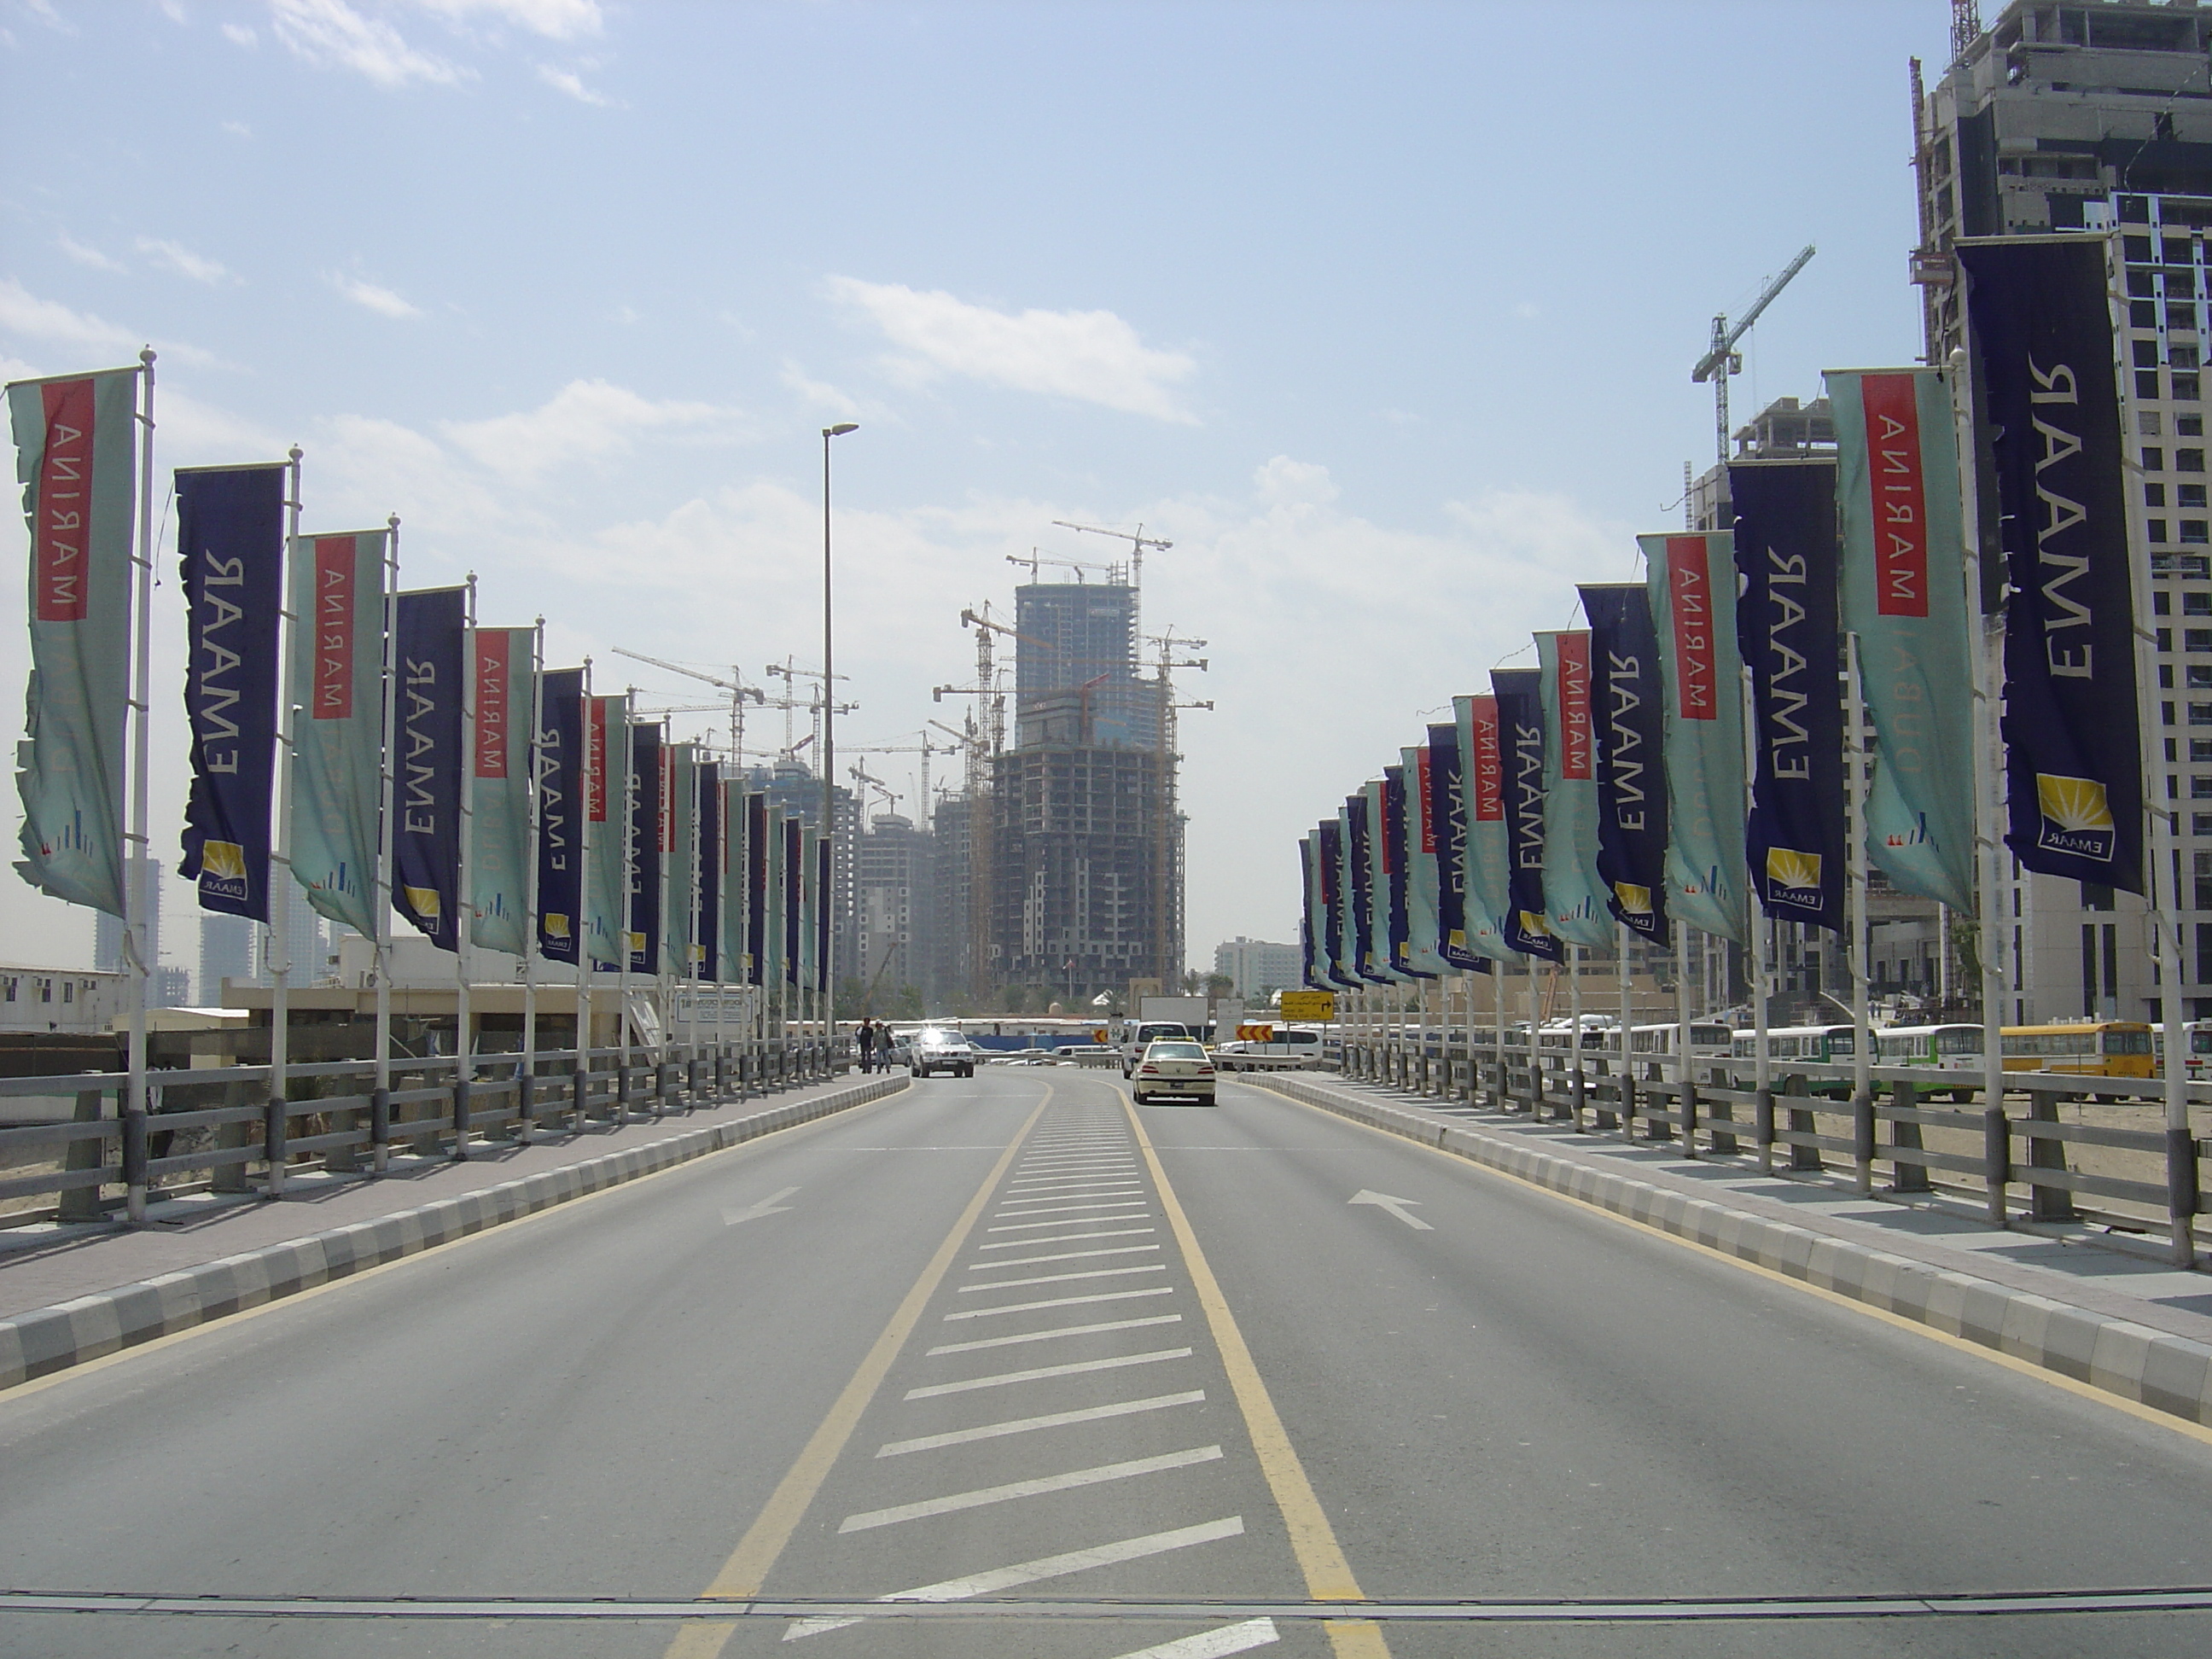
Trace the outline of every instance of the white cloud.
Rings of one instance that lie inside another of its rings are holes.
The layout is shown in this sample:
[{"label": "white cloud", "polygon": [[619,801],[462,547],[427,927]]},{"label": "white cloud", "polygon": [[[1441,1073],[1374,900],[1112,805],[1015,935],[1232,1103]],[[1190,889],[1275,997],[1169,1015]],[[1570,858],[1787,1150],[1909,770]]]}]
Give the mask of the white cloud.
[{"label": "white cloud", "polygon": [[449,24],[460,24],[483,16],[515,25],[545,38],[565,40],[599,33],[604,19],[598,0],[413,0],[422,9],[443,17]]},{"label": "white cloud", "polygon": [[222,131],[240,138],[249,138],[252,136],[251,128],[244,122],[234,120],[225,120],[220,124]]},{"label": "white cloud", "polygon": [[193,252],[173,240],[141,237],[136,240],[137,251],[151,257],[155,264],[194,281],[213,285],[233,280],[231,273],[222,264]]},{"label": "white cloud", "polygon": [[245,48],[252,48],[258,46],[258,33],[250,27],[227,21],[221,26],[221,33],[234,44]]},{"label": "white cloud", "polygon": [[421,310],[391,289],[334,272],[326,278],[340,294],[355,303],[386,317],[396,319],[411,319],[422,316]]},{"label": "white cloud", "polygon": [[615,107],[615,101],[605,94],[586,86],[575,73],[544,64],[537,65],[538,76],[542,82],[580,102],[598,107]]},{"label": "white cloud", "polygon": [[836,386],[811,378],[797,362],[787,360],[780,374],[781,382],[808,405],[823,410],[836,418],[853,418],[873,423],[901,423],[887,406],[875,400],[857,397]]},{"label": "white cloud", "polygon": [[78,263],[92,268],[115,273],[122,273],[127,269],[123,264],[100,250],[77,241],[65,232],[57,237],[58,245],[64,253]]},{"label": "white cloud", "polygon": [[603,459],[629,449],[635,438],[645,434],[681,432],[694,437],[728,437],[734,425],[734,413],[705,403],[652,400],[603,380],[575,380],[537,409],[476,422],[445,423],[441,429],[457,446],[481,465],[513,479],[536,477]]},{"label": "white cloud", "polygon": [[129,331],[88,313],[77,312],[58,302],[36,298],[13,278],[0,278],[0,331],[66,346],[116,354],[135,351],[142,341]]},{"label": "white cloud", "polygon": [[270,0],[273,27],[279,40],[296,56],[315,66],[350,69],[379,86],[391,90],[416,82],[451,86],[474,72],[410,46],[395,27],[382,20],[366,17],[342,0]]},{"label": "white cloud", "polygon": [[1178,404],[1171,388],[1194,374],[1196,362],[1187,355],[1146,347],[1129,324],[1112,312],[1028,310],[1015,313],[967,303],[948,293],[832,276],[828,285],[831,296],[866,313],[891,343],[915,356],[898,365],[912,373],[942,371],[1010,388],[1068,398],[1166,421],[1195,424],[1195,418]]}]

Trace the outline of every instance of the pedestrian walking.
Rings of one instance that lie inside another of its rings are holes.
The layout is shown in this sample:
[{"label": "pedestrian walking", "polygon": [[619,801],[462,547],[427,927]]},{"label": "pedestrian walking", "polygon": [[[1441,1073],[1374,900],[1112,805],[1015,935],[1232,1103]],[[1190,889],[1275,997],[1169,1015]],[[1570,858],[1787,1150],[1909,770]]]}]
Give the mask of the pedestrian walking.
[{"label": "pedestrian walking", "polygon": [[870,1019],[864,1018],[859,1025],[856,1034],[860,1055],[860,1068],[864,1074],[871,1073],[875,1069],[875,1056],[878,1042],[876,1028]]}]

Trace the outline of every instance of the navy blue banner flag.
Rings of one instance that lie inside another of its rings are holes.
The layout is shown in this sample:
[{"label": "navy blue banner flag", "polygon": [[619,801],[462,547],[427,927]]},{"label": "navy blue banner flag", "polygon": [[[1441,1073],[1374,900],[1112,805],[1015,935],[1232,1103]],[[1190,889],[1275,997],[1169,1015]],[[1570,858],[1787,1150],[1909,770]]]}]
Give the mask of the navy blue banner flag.
[{"label": "navy blue banner flag", "polygon": [[1434,977],[1413,969],[1407,963],[1411,939],[1407,847],[1407,811],[1405,772],[1402,766],[1385,767],[1382,798],[1385,823],[1378,844],[1383,854],[1382,868],[1388,878],[1387,945],[1389,963],[1399,972],[1418,977]]},{"label": "navy blue banner flag", "polygon": [[1467,803],[1457,725],[1449,723],[1426,726],[1429,761],[1426,781],[1428,821],[1433,830],[1437,872],[1438,915],[1438,952],[1450,967],[1463,970],[1491,972],[1491,960],[1468,948],[1467,939]]},{"label": "navy blue banner flag", "polygon": [[393,901],[396,908],[440,949],[457,951],[461,838],[459,817],[462,769],[465,758],[463,705],[467,591],[459,587],[400,592],[397,597],[393,833]]},{"label": "navy blue banner flag", "polygon": [[541,677],[539,729],[537,749],[538,871],[538,934],[539,951],[546,959],[574,965],[578,960],[582,871],[582,766],[584,745],[583,672],[580,669],[550,672]]},{"label": "navy blue banner flag", "polygon": [[196,882],[200,908],[268,921],[271,819],[278,720],[278,641],[283,595],[286,465],[280,463],[246,467],[179,470],[175,474],[181,570],[188,629],[185,700],[191,737],[189,786],[180,873]]},{"label": "navy blue banner flag", "polygon": [[1663,699],[1656,634],[1644,583],[1581,586],[1577,590],[1592,637],[1592,700],[1598,757],[1600,815],[1599,873],[1607,887],[1609,908],[1617,921],[1646,943],[1664,945],[1670,939],[1664,886],[1668,810],[1663,765]]},{"label": "navy blue banner flag", "polygon": [[1521,952],[1557,963],[1563,956],[1559,942],[1548,932],[1543,882],[1545,838],[1544,815],[1544,729],[1540,670],[1494,670],[1490,677],[1498,704],[1504,775],[1503,793],[1509,853],[1510,908],[1503,930],[1508,944]]},{"label": "navy blue banner flag", "polygon": [[1374,830],[1370,824],[1367,794],[1363,789],[1347,797],[1346,826],[1347,858],[1352,883],[1346,922],[1351,960],[1362,981],[1381,984],[1391,982],[1382,972],[1374,948],[1377,903],[1387,903],[1387,892],[1378,896],[1375,878],[1376,865],[1373,856]]},{"label": "navy blue banner flag", "polygon": [[795,814],[783,822],[784,853],[782,866],[783,969],[785,983],[796,988],[803,986],[800,965],[803,916],[804,839],[806,826]]},{"label": "navy blue banner flag", "polygon": [[1334,817],[1317,823],[1317,845],[1320,871],[1322,939],[1318,957],[1325,987],[1352,989],[1358,982],[1345,973],[1346,924],[1343,872],[1345,855],[1342,824]]},{"label": "navy blue banner flag", "polygon": [[631,726],[631,848],[629,957],[632,973],[654,974],[659,959],[662,921],[661,912],[664,828],[666,819],[665,793],[664,732],[660,723],[641,723]]},{"label": "navy blue banner flag", "polygon": [[769,862],[768,802],[764,794],[749,792],[744,797],[745,831],[746,952],[748,957],[744,981],[754,986],[764,985],[769,942],[766,933],[769,908]]},{"label": "navy blue banner flag", "polygon": [[696,884],[696,923],[693,935],[704,954],[695,956],[693,971],[697,978],[714,982],[720,981],[720,910],[723,881],[722,792],[719,762],[702,762],[694,771],[698,796],[697,823],[698,872]]},{"label": "navy blue banner flag", "polygon": [[1984,403],[1981,413],[1992,446],[2008,580],[2002,728],[2007,762],[2008,846],[2027,870],[2143,893],[2142,771],[2121,430],[2103,238],[2069,237],[1960,242]]},{"label": "navy blue banner flag", "polygon": [[1833,461],[1818,460],[1733,463],[1728,486],[1737,519],[1734,552],[1742,587],[1736,606],[1737,642],[1752,684],[1752,804],[1746,834],[1752,884],[1769,916],[1844,932],[1847,840],[1838,621],[1838,544]]}]

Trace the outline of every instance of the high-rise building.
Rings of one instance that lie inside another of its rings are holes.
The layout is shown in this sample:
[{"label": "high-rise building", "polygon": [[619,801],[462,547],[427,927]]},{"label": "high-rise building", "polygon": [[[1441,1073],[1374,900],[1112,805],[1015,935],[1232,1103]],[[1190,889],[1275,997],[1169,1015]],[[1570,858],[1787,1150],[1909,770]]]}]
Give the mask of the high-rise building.
[{"label": "high-rise building", "polygon": [[[1947,363],[1965,343],[1965,295],[1949,255],[1960,237],[2077,233],[2106,240],[2121,359],[2122,411],[2131,453],[2130,536],[2137,592],[2148,592],[2158,680],[2143,763],[2152,799],[2175,804],[2181,843],[2178,900],[2191,947],[2183,965],[2189,1015],[2212,1018],[2212,508],[2208,507],[2202,368],[2209,343],[2205,233],[2212,225],[2212,99],[2206,98],[2212,9],[2136,0],[2058,6],[2017,0],[1972,40],[1918,104],[1915,154],[1921,238],[1913,272],[1923,284],[1927,361]],[[2001,892],[2008,1022],[2088,1016],[2155,1017],[2159,1003],[2142,900],[2109,889],[2027,873],[2008,860]],[[1978,533],[1987,568],[1997,564],[1994,491],[1983,481]]]},{"label": "high-rise building", "polygon": [[877,1013],[886,1009],[885,994],[912,985],[927,994],[933,988],[930,943],[934,932],[932,903],[934,896],[932,838],[903,816],[885,812],[872,818],[867,833],[858,840],[855,862],[857,948],[847,976],[860,979]]},{"label": "high-rise building", "polygon": [[1303,963],[1298,945],[1267,942],[1240,936],[1217,946],[1214,955],[1214,974],[1230,979],[1230,994],[1251,1005],[1264,1004],[1273,991],[1298,988],[1302,981]]},{"label": "high-rise building", "polygon": [[993,759],[989,976],[999,986],[1030,986],[1077,1001],[1143,980],[1179,984],[1182,972],[1181,819],[1176,804],[1172,731],[1157,682],[1139,673],[1133,587],[1117,582],[1033,584],[1016,589],[1016,744]]},{"label": "high-rise building", "polygon": [[199,953],[197,994],[199,1006],[220,1006],[222,1003],[223,984],[227,979],[244,983],[252,978],[256,925],[241,917],[203,912],[199,919]]}]

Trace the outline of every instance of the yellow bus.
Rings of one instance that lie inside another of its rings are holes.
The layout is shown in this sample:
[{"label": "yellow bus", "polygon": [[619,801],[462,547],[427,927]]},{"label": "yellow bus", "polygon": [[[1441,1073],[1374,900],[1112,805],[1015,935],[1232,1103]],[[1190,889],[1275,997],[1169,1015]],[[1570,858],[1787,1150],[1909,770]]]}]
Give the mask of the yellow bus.
[{"label": "yellow bus", "polygon": [[2005,1070],[2148,1079],[2156,1073],[2151,1026],[2140,1022],[2082,1021],[2043,1025],[2007,1026],[2002,1030],[2002,1063]]}]

